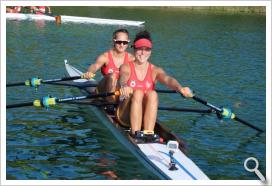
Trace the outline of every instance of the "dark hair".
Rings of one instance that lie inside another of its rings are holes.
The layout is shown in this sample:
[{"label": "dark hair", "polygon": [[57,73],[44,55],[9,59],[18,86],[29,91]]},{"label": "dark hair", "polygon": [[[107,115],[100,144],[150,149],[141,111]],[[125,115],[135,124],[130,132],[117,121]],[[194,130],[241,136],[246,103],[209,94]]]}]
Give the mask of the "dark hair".
[{"label": "dark hair", "polygon": [[129,33],[127,29],[117,29],[119,30],[115,30],[113,33],[113,39],[115,39],[118,32],[119,34],[120,32],[123,33],[126,33],[129,37]]},{"label": "dark hair", "polygon": [[147,39],[152,42],[151,36],[149,32],[145,30],[143,31],[141,31],[136,34],[134,41],[134,44],[137,40],[145,38],[146,39]]}]

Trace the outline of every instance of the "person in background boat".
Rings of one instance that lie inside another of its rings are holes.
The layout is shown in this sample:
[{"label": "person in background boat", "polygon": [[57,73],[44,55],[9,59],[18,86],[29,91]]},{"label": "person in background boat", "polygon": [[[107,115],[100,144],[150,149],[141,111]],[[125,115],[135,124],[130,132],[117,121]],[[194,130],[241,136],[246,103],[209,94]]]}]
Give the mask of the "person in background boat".
[{"label": "person in background boat", "polygon": [[40,15],[48,14],[52,14],[51,9],[49,6],[31,6],[31,10],[33,14],[34,13]]},{"label": "person in background boat", "polygon": [[[116,90],[117,82],[119,78],[119,69],[122,64],[128,63],[128,61],[134,60],[134,56],[126,51],[128,47],[128,45],[130,41],[129,36],[129,32],[125,29],[119,29],[115,31],[114,30],[112,39],[113,43],[113,47],[109,50],[105,52],[98,56],[95,63],[89,66],[88,70],[83,76],[88,79],[92,78],[97,71],[101,69],[101,72],[103,76],[103,78],[99,83],[97,87],[97,92],[101,93],[102,92],[112,92]],[[107,98],[108,101],[116,101],[115,96]]]},{"label": "person in background boat", "polygon": [[22,6],[13,6],[11,7],[7,7],[6,10],[7,13],[21,13],[22,9]]},{"label": "person in background boat", "polygon": [[154,129],[157,117],[158,105],[159,101],[157,92],[155,90],[155,86],[156,82],[160,82],[168,87],[173,90],[175,90],[181,94],[185,97],[192,97],[193,95],[189,87],[184,87],[174,78],[167,75],[163,69],[153,64],[149,61],[152,51],[152,42],[150,34],[148,31],[141,31],[136,35],[133,46],[135,59],[129,63],[123,64],[120,68],[120,77],[119,81],[120,85],[120,101],[118,109],[116,114],[118,119],[122,125],[129,126],[129,122],[131,129],[131,134],[133,137],[137,137],[138,133],[142,131],[142,129],[148,133],[146,134],[154,134]]}]

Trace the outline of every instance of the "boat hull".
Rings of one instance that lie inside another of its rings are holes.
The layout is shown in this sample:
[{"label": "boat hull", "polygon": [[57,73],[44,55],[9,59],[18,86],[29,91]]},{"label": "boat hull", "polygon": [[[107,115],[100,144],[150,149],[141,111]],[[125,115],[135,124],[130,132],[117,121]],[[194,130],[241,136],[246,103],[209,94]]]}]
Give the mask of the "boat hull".
[{"label": "boat hull", "polygon": [[[113,25],[120,25],[137,26],[141,26],[145,23],[142,21],[135,21],[127,20],[107,19],[97,18],[83,17],[71,16],[61,15],[61,22],[64,23],[72,22],[73,23],[81,23],[94,24]],[[6,13],[6,19],[9,20],[34,20],[55,21],[55,17],[54,16],[42,15],[31,14],[13,13]]]},{"label": "boat hull", "polygon": [[[117,139],[120,142],[129,150],[130,150],[141,163],[161,179],[184,180],[207,180],[209,179],[195,163],[185,155],[185,143],[167,129],[161,125],[161,123],[157,121],[155,129],[155,133],[159,134],[164,140],[164,142],[156,143],[136,143],[134,139],[129,134],[129,129],[121,126],[117,121],[114,115],[107,112],[106,107],[92,107],[92,110],[100,120],[112,133]],[[173,140],[178,141],[179,145],[178,152],[174,153],[174,157],[178,170],[169,170],[170,156],[166,144],[168,140]],[[69,76],[76,76],[81,75],[81,72],[66,62],[65,65]],[[77,85],[80,84],[82,85],[91,83],[83,78],[80,82],[72,82]],[[83,90],[90,94],[94,93],[94,88],[93,87],[89,88],[83,88]],[[93,83],[96,83],[95,79],[90,81]]]}]

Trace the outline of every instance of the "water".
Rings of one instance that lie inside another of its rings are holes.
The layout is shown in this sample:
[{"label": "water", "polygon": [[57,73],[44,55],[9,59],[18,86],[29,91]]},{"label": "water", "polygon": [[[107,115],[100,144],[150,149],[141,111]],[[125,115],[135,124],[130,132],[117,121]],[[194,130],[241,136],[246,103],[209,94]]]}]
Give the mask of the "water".
[{"label": "water", "polygon": [[[153,63],[164,68],[167,73],[174,76],[184,85],[189,86],[201,97],[216,105],[230,107],[243,119],[265,130],[265,90],[265,17],[256,15],[197,13],[186,11],[166,9],[116,8],[60,7],[56,9],[60,14],[120,19],[141,20],[146,20],[145,28],[133,27],[126,27],[131,34],[132,41],[136,32],[143,29],[147,29],[151,32],[154,44],[152,55]],[[7,110],[7,150],[6,154],[7,162],[7,179],[39,179],[43,180],[52,179],[116,179],[159,179],[143,167],[141,163],[115,139],[102,123],[90,110],[89,106],[62,104],[48,110],[29,107]],[[111,33],[122,26],[112,26],[88,24],[63,24],[58,26],[51,22],[13,21],[7,21],[7,82],[19,82],[35,76],[46,79],[64,77],[65,72],[63,60],[68,59],[70,63],[84,71],[95,59],[98,55],[111,47]],[[212,179],[258,179],[253,174],[245,171],[243,165],[244,160],[251,155],[259,159],[261,172],[265,174],[265,134],[258,134],[253,130],[235,121],[228,121],[220,122],[214,114],[204,115],[190,113],[159,111],[159,118],[163,123],[186,141],[189,149],[189,157]],[[49,94],[58,97],[81,95],[77,89],[68,87],[44,85],[37,90],[25,87],[15,87],[7,89],[7,104],[34,100]],[[192,100],[186,100],[177,95],[160,95],[160,105],[167,106],[206,108]]]}]

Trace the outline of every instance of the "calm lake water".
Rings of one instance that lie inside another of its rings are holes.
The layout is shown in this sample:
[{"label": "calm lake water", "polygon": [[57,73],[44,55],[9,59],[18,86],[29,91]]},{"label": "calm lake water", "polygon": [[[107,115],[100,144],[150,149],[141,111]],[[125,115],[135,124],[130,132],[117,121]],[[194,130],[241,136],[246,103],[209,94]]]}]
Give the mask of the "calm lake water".
[{"label": "calm lake water", "polygon": [[[265,84],[266,76],[265,53],[266,49],[265,24],[265,16],[252,15],[203,13],[196,13],[187,11],[164,9],[124,8],[70,7],[62,8],[58,7],[55,11],[62,15],[70,15],[145,21],[144,27],[125,27],[130,31],[132,41],[137,32],[143,29],[147,29],[151,32],[154,43],[154,49],[152,53],[152,62],[164,68],[166,72],[180,81],[182,85],[190,86],[199,96],[218,106],[224,106],[232,108],[239,117],[265,130],[266,110],[266,89]],[[89,106],[62,104],[48,110],[30,107],[7,110],[6,132],[7,138],[6,167],[7,179],[38,179],[42,180],[53,179],[64,179],[93,180],[114,179],[114,175],[120,179],[131,179],[150,180],[158,178],[146,169],[126,148],[122,146],[90,110]],[[7,82],[19,82],[35,76],[45,79],[62,77],[66,75],[63,62],[65,58],[73,65],[84,72],[97,56],[111,47],[111,36],[113,31],[124,26],[115,26],[88,24],[77,24],[73,23],[57,25],[53,22],[13,21],[7,21],[6,29],[7,33],[6,51]],[[265,176],[265,138],[265,134],[259,134],[254,130],[235,121],[219,121],[215,114],[205,115],[189,113],[160,111],[158,116],[161,121],[176,134],[186,140],[189,152],[188,156],[213,180],[229,179],[233,180],[258,179],[255,175],[246,171],[243,166],[244,160],[251,156],[256,157],[260,163],[260,170]],[[7,104],[29,101],[48,95],[59,97],[81,95],[77,89],[70,87],[43,85],[37,90],[26,87],[17,87],[7,88]],[[200,104],[190,99],[184,99],[177,95],[160,95],[160,105],[167,106],[198,108],[206,108]],[[102,76],[98,75],[97,80]]]}]

